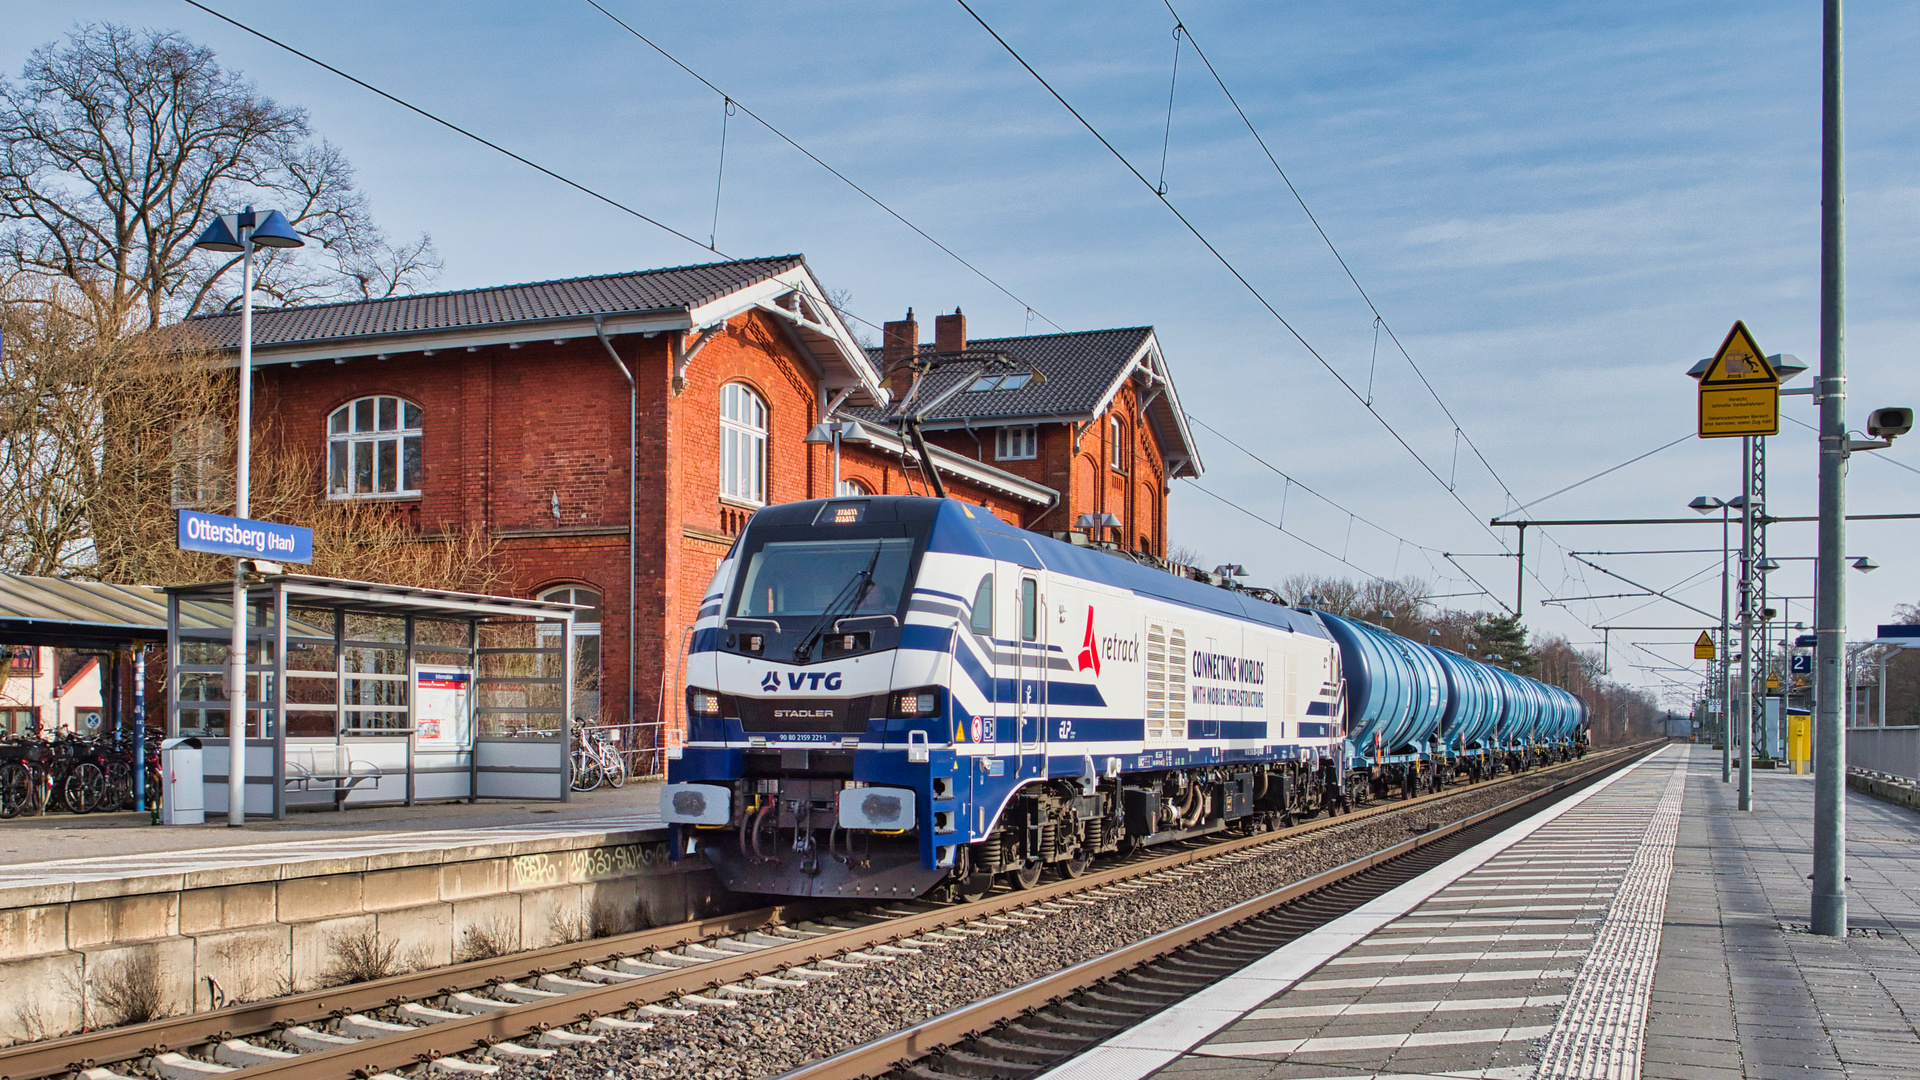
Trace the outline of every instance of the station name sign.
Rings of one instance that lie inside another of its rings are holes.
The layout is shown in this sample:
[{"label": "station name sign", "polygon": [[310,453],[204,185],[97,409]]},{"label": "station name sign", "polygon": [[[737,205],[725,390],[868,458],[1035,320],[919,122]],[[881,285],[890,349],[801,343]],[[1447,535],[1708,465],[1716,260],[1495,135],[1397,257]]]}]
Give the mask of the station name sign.
[{"label": "station name sign", "polygon": [[178,512],[178,546],[181,550],[303,564],[312,562],[312,531],[304,527],[217,515],[183,509]]}]

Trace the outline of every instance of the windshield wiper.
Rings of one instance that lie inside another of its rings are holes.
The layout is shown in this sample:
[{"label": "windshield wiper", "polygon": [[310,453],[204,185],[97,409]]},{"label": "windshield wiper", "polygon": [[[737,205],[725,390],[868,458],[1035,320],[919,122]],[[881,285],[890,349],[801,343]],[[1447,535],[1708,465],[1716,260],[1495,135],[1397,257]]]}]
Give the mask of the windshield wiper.
[{"label": "windshield wiper", "polygon": [[878,542],[866,567],[854,575],[827,606],[795,648],[796,663],[806,663],[810,661],[813,647],[825,630],[839,614],[842,606],[857,603],[865,588],[872,582],[883,545]]}]

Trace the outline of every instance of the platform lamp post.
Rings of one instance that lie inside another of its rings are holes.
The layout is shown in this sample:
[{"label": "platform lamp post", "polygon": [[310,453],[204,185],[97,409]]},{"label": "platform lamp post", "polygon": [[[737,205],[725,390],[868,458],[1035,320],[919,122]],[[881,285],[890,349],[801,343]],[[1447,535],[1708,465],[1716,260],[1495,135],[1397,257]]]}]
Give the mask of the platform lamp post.
[{"label": "platform lamp post", "polygon": [[1730,627],[1729,612],[1730,511],[1732,502],[1705,495],[1690,500],[1689,507],[1704,515],[1718,508],[1722,518],[1722,567],[1720,593],[1720,619],[1718,677],[1715,690],[1719,695],[1722,732],[1722,783],[1730,782],[1732,777],[1732,725],[1731,674],[1729,642]]},{"label": "platform lamp post", "polygon": [[[276,210],[256,212],[250,205],[240,213],[215,217],[195,242],[194,247],[242,255],[241,334],[238,380],[237,456],[235,517],[247,518],[250,507],[250,466],[252,325],[255,247],[290,248],[303,246],[305,241],[282,213]],[[231,672],[228,678],[229,715],[227,788],[229,826],[245,825],[247,674],[248,658],[245,559],[234,559],[233,624],[230,651]]]}]

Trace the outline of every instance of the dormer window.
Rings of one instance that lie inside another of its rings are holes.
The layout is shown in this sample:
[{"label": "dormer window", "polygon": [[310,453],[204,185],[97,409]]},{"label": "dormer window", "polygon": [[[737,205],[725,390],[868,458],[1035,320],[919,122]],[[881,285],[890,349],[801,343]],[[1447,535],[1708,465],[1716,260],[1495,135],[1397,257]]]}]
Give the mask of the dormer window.
[{"label": "dormer window", "polygon": [[1032,380],[1032,374],[1024,372],[1014,373],[981,375],[963,391],[967,393],[1000,390],[1014,390],[1022,388]]},{"label": "dormer window", "polygon": [[330,498],[350,498],[418,495],[421,472],[421,408],[408,400],[390,396],[368,396],[343,405],[331,414],[328,424],[328,494]]}]

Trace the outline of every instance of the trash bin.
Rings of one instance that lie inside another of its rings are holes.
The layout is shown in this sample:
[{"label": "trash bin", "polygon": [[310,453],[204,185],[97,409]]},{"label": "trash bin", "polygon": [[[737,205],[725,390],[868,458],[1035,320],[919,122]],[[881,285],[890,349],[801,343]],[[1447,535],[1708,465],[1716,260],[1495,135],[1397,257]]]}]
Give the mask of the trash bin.
[{"label": "trash bin", "polygon": [[196,736],[164,740],[160,746],[162,794],[161,823],[169,825],[203,824],[205,814],[202,743]]}]

